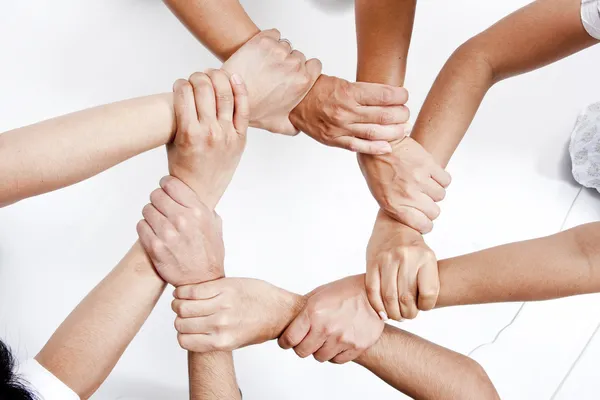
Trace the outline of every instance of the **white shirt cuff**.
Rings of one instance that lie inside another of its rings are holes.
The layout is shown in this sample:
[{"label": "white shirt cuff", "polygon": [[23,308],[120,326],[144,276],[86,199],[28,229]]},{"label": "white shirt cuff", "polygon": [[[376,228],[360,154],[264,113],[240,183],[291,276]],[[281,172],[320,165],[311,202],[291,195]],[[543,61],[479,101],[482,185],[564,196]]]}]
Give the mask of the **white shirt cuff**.
[{"label": "white shirt cuff", "polygon": [[40,400],[80,400],[79,396],[66,385],[42,366],[34,359],[30,359],[20,365],[18,371],[19,376],[28,384],[30,389],[38,396]]}]

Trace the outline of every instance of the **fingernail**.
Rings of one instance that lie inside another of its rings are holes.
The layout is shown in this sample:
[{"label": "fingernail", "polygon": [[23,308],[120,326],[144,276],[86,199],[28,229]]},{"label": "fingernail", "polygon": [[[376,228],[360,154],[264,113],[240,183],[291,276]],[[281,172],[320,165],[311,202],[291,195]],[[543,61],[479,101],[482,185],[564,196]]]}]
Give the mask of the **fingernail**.
[{"label": "fingernail", "polygon": [[384,321],[387,321],[389,319],[387,313],[383,311],[380,311],[379,314],[380,318]]},{"label": "fingernail", "polygon": [[243,82],[240,76],[236,73],[235,72],[232,76],[232,80],[234,83],[235,84],[239,85],[243,83]]}]

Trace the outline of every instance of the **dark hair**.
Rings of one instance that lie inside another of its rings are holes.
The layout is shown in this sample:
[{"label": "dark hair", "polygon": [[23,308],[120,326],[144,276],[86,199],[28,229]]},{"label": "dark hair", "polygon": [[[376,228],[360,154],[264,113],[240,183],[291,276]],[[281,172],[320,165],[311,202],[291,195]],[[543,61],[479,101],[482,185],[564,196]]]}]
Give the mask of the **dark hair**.
[{"label": "dark hair", "polygon": [[5,343],[0,340],[0,400],[39,400],[27,387],[27,384],[20,379],[18,375],[15,374],[16,365],[16,361],[9,347]]}]

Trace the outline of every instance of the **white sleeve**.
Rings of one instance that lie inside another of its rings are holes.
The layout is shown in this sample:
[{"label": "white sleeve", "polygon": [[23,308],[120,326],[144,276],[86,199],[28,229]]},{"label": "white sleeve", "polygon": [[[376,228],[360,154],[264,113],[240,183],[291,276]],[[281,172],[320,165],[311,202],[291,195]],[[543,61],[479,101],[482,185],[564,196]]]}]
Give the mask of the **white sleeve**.
[{"label": "white sleeve", "polygon": [[66,385],[41,365],[34,359],[30,359],[20,365],[18,371],[19,376],[28,384],[30,389],[38,396],[39,400],[80,400],[79,396]]},{"label": "white sleeve", "polygon": [[593,37],[600,40],[600,0],[582,0],[581,14],[581,18],[584,26],[587,32]]}]

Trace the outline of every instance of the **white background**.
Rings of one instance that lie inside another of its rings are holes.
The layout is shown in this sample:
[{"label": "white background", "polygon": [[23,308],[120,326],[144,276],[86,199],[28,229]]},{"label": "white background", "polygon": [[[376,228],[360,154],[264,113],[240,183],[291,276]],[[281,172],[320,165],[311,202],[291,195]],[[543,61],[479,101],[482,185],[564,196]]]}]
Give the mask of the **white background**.
[{"label": "white background", "polygon": [[[467,137],[448,168],[455,178],[436,228],[426,239],[441,258],[512,241],[550,234],[558,231],[578,191],[570,176],[566,145],[578,111],[591,102],[600,101],[599,48],[587,51],[545,69],[498,85],[489,93]],[[0,7],[0,132],[57,115],[116,100],[170,90],[173,80],[219,64],[178,22],[159,0],[3,1]],[[237,175],[218,209],[225,222],[228,275],[258,277],[301,294],[323,283],[364,270],[364,251],[377,210],[351,153],[325,147],[304,136],[288,138],[253,131]],[[21,359],[36,354],[57,326],[94,285],[118,262],[135,238],[135,226],[148,195],[166,172],[165,150],[157,148],[81,184],[0,210],[0,335],[14,347]],[[527,305],[514,323],[494,344],[474,352],[505,399],[549,399],[600,322],[600,297],[584,297]],[[247,399],[398,399],[398,394],[357,365],[321,365],[310,359],[302,360],[271,343],[235,352],[237,372]],[[262,28],[277,27],[299,50],[322,59],[325,73],[354,79],[356,56],[352,5],[340,0],[244,0],[248,12]],[[406,86],[411,93],[410,107],[415,116],[437,72],[456,46],[527,2],[523,0],[491,1],[457,0],[419,2]],[[95,399],[185,399],[187,391],[185,353],[176,346],[169,290]],[[497,332],[512,319],[520,304],[452,308],[428,313],[402,327],[463,353],[492,340]],[[557,395],[561,399],[596,399],[600,386],[597,376],[600,338],[595,339]],[[576,202],[566,226],[600,219],[600,195],[585,190]]]}]

